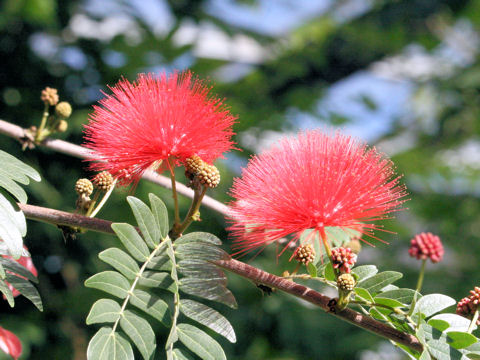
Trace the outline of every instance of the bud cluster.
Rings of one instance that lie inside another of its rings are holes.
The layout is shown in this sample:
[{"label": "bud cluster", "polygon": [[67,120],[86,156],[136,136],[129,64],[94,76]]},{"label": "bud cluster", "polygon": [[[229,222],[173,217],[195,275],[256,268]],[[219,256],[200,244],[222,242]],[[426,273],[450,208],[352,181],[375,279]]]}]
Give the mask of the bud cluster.
[{"label": "bud cluster", "polygon": [[[480,302],[480,287],[476,287],[470,291],[470,296],[464,298],[458,302],[456,312],[458,315],[463,316],[468,318],[472,318],[474,313],[478,310]],[[476,322],[476,326],[480,326],[480,317]]]},{"label": "bud cluster", "polygon": [[203,185],[210,188],[214,188],[217,187],[220,181],[220,173],[216,167],[205,162],[197,155],[193,155],[185,160],[184,164],[185,168],[185,174],[192,182],[196,179]]},{"label": "bud cluster", "polygon": [[315,252],[314,247],[310,244],[301,244],[296,250],[294,256],[297,261],[306,265],[314,261],[315,257]]},{"label": "bud cluster", "polygon": [[103,191],[108,191],[113,184],[114,180],[112,176],[109,172],[105,171],[99,173],[93,177],[92,182],[97,188]]},{"label": "bud cluster", "polygon": [[[59,97],[57,89],[46,87],[41,93],[40,100],[45,103],[45,108],[40,126],[36,129],[29,130],[26,135],[27,138],[32,137],[31,141],[38,143],[45,139],[46,137],[55,132],[63,133],[69,128],[66,119],[70,117],[72,113],[72,106],[66,101],[59,102]],[[55,110],[51,115],[50,106],[55,106]]]},{"label": "bud cluster", "polygon": [[410,256],[420,259],[425,260],[429,258],[433,263],[437,263],[443,259],[444,249],[441,241],[439,237],[429,232],[427,233],[421,233],[416,235],[411,241],[411,245],[409,251]]},{"label": "bud cluster", "polygon": [[337,281],[337,285],[340,290],[347,291],[351,291],[355,288],[356,282],[355,278],[350,274],[346,273],[345,273],[338,276]]},{"label": "bud cluster", "polygon": [[349,248],[340,247],[332,249],[332,260],[333,268],[338,269],[342,273],[350,273],[351,269],[357,261],[357,255]]}]

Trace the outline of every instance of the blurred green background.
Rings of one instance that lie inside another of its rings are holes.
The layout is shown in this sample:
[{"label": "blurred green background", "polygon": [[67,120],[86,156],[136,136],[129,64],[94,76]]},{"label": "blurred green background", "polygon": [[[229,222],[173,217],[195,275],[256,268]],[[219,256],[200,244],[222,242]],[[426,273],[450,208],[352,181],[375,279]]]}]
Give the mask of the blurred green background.
[{"label": "blurred green background", "polygon": [[[366,141],[392,156],[410,191],[409,207],[384,225],[398,234],[381,234],[390,245],[364,246],[358,263],[373,263],[383,270],[399,270],[406,275],[397,284],[414,288],[420,263],[408,257],[409,239],[418,232],[430,231],[440,235],[447,250],[444,262],[428,266],[424,293],[442,292],[459,300],[479,283],[480,223],[480,100],[477,93],[480,87],[480,0],[397,0],[296,0],[197,0],[103,0],[2,0],[0,4],[0,118],[23,126],[38,125],[43,110],[39,92],[46,86],[58,88],[61,100],[69,101],[75,109],[67,134],[60,137],[75,143],[82,143],[82,129],[92,105],[101,98],[107,84],[113,84],[122,76],[133,80],[139,72],[157,72],[188,68],[214,83],[214,92],[225,99],[239,119],[236,140],[243,151],[230,154],[217,164],[222,173],[222,184],[209,194],[222,201],[228,201],[228,189],[250,154],[260,151],[283,134],[309,128],[339,128]],[[29,221],[26,241],[39,272],[39,289],[46,309],[41,314],[24,297],[17,298],[14,310],[4,302],[0,304],[0,324],[19,335],[24,345],[24,359],[84,359],[87,343],[98,327],[84,325],[88,310],[101,293],[83,286],[85,278],[109,267],[98,260],[97,253],[117,243],[114,237],[89,232],[65,244],[57,228]],[[230,359],[402,359],[402,355],[387,342],[293,298],[277,293],[266,297],[253,284],[229,274],[230,287],[239,302],[239,310],[222,309],[237,330],[237,344],[218,338]],[[70,211],[75,205],[74,183],[79,177],[92,176],[85,171],[85,162],[41,148],[22,152],[17,142],[1,135],[1,148],[40,170],[43,180],[28,187],[29,203]],[[112,199],[99,216],[114,221],[134,221],[124,199],[130,189],[116,190]],[[277,274],[296,266],[285,256],[276,261],[275,245],[247,262]],[[201,221],[193,229],[212,232],[225,240],[225,249],[230,249],[223,217],[204,208]],[[171,193],[142,180],[134,194],[145,201],[149,192],[158,193],[171,209]],[[159,345],[165,340],[166,329],[156,328]],[[190,202],[182,197],[181,203],[184,214]],[[158,350],[157,359],[165,355]]]}]

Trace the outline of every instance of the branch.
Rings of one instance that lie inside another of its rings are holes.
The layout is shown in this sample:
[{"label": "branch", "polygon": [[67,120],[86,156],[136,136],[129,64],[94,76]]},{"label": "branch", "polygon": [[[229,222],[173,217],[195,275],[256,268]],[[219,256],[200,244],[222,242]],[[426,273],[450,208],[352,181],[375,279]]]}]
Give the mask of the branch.
[{"label": "branch", "polygon": [[[94,157],[93,153],[90,149],[64,141],[63,140],[47,138],[47,139],[40,143],[39,145],[56,151],[65,154],[75,157],[85,159],[90,159]],[[0,133],[20,141],[25,138],[25,134],[24,129],[16,125],[0,119]],[[155,172],[148,169],[141,177],[147,180],[166,188],[171,189],[172,185],[170,179]],[[224,215],[227,215],[228,207],[220,202],[206,195],[203,199],[202,204]],[[194,194],[193,190],[182,184],[176,181],[176,188],[177,192],[189,198],[193,198]]]},{"label": "branch", "polygon": [[[401,332],[370,317],[361,314],[348,308],[336,313],[330,311],[329,303],[332,299],[314,290],[307,287],[269,273],[234,259],[215,261],[215,264],[224,269],[234,273],[259,284],[263,284],[272,287],[300,298],[322,308],[329,313],[337,317],[373,333],[406,346],[418,352],[422,352],[423,348],[419,341],[412,335]],[[113,234],[111,227],[112,222],[106,220],[91,218],[76,214],[35,206],[23,204],[17,204],[24,213],[27,218],[53,224],[81,227],[89,230]]]}]

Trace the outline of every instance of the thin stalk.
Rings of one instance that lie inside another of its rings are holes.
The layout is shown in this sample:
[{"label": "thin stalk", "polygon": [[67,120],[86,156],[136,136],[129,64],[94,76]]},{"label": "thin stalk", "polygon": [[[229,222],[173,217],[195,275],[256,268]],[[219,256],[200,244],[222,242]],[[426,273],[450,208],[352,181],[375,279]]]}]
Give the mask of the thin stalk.
[{"label": "thin stalk", "polygon": [[95,217],[104,205],[110,196],[114,189],[117,181],[117,179],[116,178],[107,192],[106,192],[101,200],[95,209],[89,215],[89,217]]},{"label": "thin stalk", "polygon": [[320,236],[322,239],[323,244],[328,257],[331,264],[334,272],[335,278],[338,278],[339,274],[339,271],[333,265],[333,258],[332,253],[327,237],[324,227],[319,228]]},{"label": "thin stalk", "polygon": [[203,198],[207,190],[207,186],[202,186],[201,189],[194,189],[194,196],[189,210],[183,222],[178,226],[174,226],[171,232],[171,236],[173,240],[180,236],[188,227],[195,219],[195,217],[198,212]]},{"label": "thin stalk", "polygon": [[94,196],[91,202],[90,206],[87,211],[85,215],[85,216],[90,217],[90,215],[94,209],[95,207],[95,205],[100,195],[100,191],[96,191]]},{"label": "thin stalk", "polygon": [[39,142],[43,140],[43,138],[42,134],[46,125],[48,119],[49,113],[49,107],[48,103],[45,103],[44,107],[44,111],[42,116],[41,123],[35,135],[35,142]]},{"label": "thin stalk", "polygon": [[167,162],[170,173],[171,184],[172,192],[174,203],[174,228],[176,224],[180,224],[180,219],[179,210],[178,197],[176,187],[175,174],[174,169],[174,165],[171,158],[169,158]]},{"label": "thin stalk", "polygon": [[138,282],[146,268],[148,264],[151,260],[159,251],[166,243],[166,241],[163,241],[159,243],[148,257],[140,269],[133,282],[122,305],[120,312],[120,315],[114,324],[112,330],[112,334],[114,333],[117,327],[121,317],[123,316],[123,313],[136,286]]},{"label": "thin stalk", "polygon": [[475,312],[471,322],[470,323],[469,327],[467,331],[468,333],[472,333],[473,330],[479,317],[479,309],[477,308]]},{"label": "thin stalk", "polygon": [[419,294],[423,284],[425,269],[426,265],[426,259],[423,259],[417,283],[416,289],[412,303],[410,309],[408,313],[408,317],[412,315],[416,304],[417,298],[417,294]]}]

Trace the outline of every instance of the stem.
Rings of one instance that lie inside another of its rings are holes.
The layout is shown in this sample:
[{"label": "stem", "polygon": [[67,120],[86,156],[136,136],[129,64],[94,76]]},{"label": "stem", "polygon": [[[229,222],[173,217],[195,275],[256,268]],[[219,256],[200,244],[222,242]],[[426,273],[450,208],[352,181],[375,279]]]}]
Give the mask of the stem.
[{"label": "stem", "polygon": [[179,225],[180,223],[179,207],[176,186],[174,167],[171,158],[170,159],[169,157],[167,162],[170,173],[171,182],[173,199],[174,201],[174,214],[175,218],[174,223],[174,227]]},{"label": "stem", "polygon": [[[96,216],[108,199],[113,191],[114,190],[117,179],[115,179],[110,188],[104,195],[103,197],[96,208],[89,214],[89,217],[93,217],[92,218]],[[93,202],[92,202],[93,204],[95,203]]]},{"label": "stem", "polygon": [[473,330],[479,317],[479,309],[477,308],[475,312],[471,322],[467,331],[468,333],[472,333]]},{"label": "stem", "polygon": [[35,135],[35,142],[39,143],[40,142],[44,139],[43,138],[42,134],[44,129],[46,125],[49,114],[49,106],[46,102],[44,106],[44,111],[42,116],[41,123]]},{"label": "stem", "polygon": [[204,197],[207,190],[207,186],[202,186],[201,189],[194,189],[194,197],[191,204],[190,208],[183,222],[177,226],[173,226],[171,233],[172,240],[174,240],[180,236],[187,229],[189,225],[193,222],[202,202],[203,197]]},{"label": "stem", "polygon": [[425,270],[426,264],[426,259],[423,259],[417,283],[416,289],[409,312],[408,311],[408,316],[412,315],[416,304],[417,298],[417,294],[420,293],[421,288],[422,288]]},{"label": "stem", "polygon": [[96,191],[94,196],[88,209],[85,215],[89,217],[93,217],[91,216],[90,216],[100,195],[100,192],[98,191]]},{"label": "stem", "polygon": [[130,298],[132,295],[137,283],[141,277],[146,268],[148,264],[151,260],[166,243],[165,239],[157,245],[150,255],[149,255],[144,263],[140,269],[133,282],[122,305],[119,316],[115,322],[112,328],[112,334],[114,333],[117,327],[121,317],[123,316],[123,313],[128,303]]},{"label": "stem", "polygon": [[[264,284],[302,299],[322,308],[330,314],[380,336],[392,340],[408,347],[415,351],[422,352],[423,347],[415,336],[399,331],[368,316],[363,315],[351,309],[347,308],[340,312],[336,313],[330,312],[329,303],[332,299],[305,286],[295,283],[290,280],[282,278],[266,272],[234,259],[214,261],[217,266],[257,283]],[[115,234],[111,228],[112,222],[108,221],[41,207],[17,203],[19,207],[24,213],[27,218],[49,223],[76,227],[81,227],[89,230]]]},{"label": "stem", "polygon": [[319,230],[322,241],[327,255],[332,266],[334,272],[335,278],[338,278],[339,274],[339,271],[333,265],[332,253],[327,237],[324,227],[321,227]]}]

